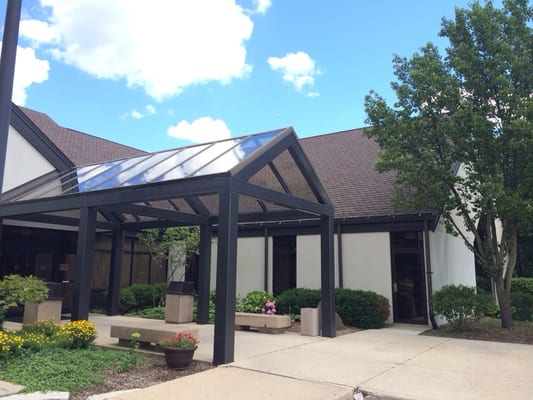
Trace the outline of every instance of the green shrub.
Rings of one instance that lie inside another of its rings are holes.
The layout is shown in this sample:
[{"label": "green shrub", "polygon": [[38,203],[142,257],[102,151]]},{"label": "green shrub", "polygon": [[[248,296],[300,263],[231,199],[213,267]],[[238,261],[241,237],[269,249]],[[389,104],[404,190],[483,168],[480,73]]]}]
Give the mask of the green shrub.
[{"label": "green shrub", "polygon": [[137,314],[144,318],[153,319],[163,320],[165,316],[165,307],[159,306],[155,307],[151,307],[140,310]]},{"label": "green shrub", "polygon": [[513,278],[511,284],[511,292],[533,293],[533,278],[523,277],[519,278]]},{"label": "green shrub", "polygon": [[[209,295],[209,301],[208,322],[209,324],[213,324],[215,321],[215,311],[216,291],[214,290],[210,290]],[[195,296],[193,306],[193,321],[197,321],[197,296]]]},{"label": "green shrub", "polygon": [[288,315],[297,315],[301,314],[301,308],[316,308],[321,299],[321,291],[317,289],[294,288],[285,291],[276,297],[277,313]]},{"label": "green shrub", "polygon": [[35,322],[24,324],[22,329],[22,333],[27,334],[41,334],[47,337],[51,337],[57,334],[60,329],[60,325],[56,322],[52,320],[42,320]]},{"label": "green shrub", "polygon": [[513,319],[517,320],[526,321],[533,321],[533,293],[528,293],[519,292],[515,293],[511,293],[511,300],[513,316]]},{"label": "green shrub", "polygon": [[345,324],[365,329],[372,329],[381,328],[385,325],[380,302],[376,293],[370,291],[354,290],[342,288],[337,288],[335,291],[336,310],[339,315]]},{"label": "green shrub", "polygon": [[48,293],[48,289],[42,280],[33,276],[22,276],[13,274],[11,275],[6,275],[0,282],[0,330],[2,327],[4,312],[11,308],[24,305],[25,302],[36,303],[42,303],[47,297]]},{"label": "green shrub", "polygon": [[484,314],[488,308],[490,300],[487,296],[476,293],[476,288],[462,285],[446,285],[433,294],[433,306],[435,313],[446,318],[449,324],[456,330],[464,329],[469,327],[473,321],[479,320]]},{"label": "green shrub", "polygon": [[390,307],[389,300],[385,297],[381,295],[377,294],[375,294],[379,302],[381,315],[383,319],[383,321],[387,320],[390,316]]},{"label": "green shrub", "polygon": [[513,319],[533,321],[533,278],[513,278],[511,284],[511,302],[513,313]]},{"label": "green shrub", "polygon": [[240,303],[240,308],[242,312],[255,313],[262,313],[261,308],[262,309],[266,301],[270,301],[274,300],[274,296],[268,292],[262,291],[253,291],[248,293]]},{"label": "green shrub", "polygon": [[135,284],[125,288],[121,289],[120,302],[121,307],[124,313],[134,310],[139,310],[151,307],[161,306],[164,304],[165,292],[168,283],[158,283],[156,284]]}]

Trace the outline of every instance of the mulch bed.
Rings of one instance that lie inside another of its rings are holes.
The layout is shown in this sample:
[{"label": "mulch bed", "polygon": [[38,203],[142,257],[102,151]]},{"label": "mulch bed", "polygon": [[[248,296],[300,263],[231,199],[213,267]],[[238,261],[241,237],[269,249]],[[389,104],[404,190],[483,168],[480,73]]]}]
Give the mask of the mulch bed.
[{"label": "mulch bed", "polygon": [[195,374],[215,367],[206,362],[194,361],[189,368],[183,371],[172,370],[167,368],[165,360],[162,355],[146,355],[146,362],[136,366],[131,370],[120,373],[113,371],[108,371],[105,376],[105,381],[103,384],[81,390],[75,393],[71,393],[69,399],[72,400],[84,400],[91,395],[116,391],[147,387],[153,385],[185,376]]},{"label": "mulch bed", "polygon": [[478,322],[473,323],[472,328],[458,331],[453,330],[450,326],[445,325],[435,330],[429,330],[423,333],[424,335],[448,337],[462,339],[466,339],[523,344],[533,344],[533,323],[526,321],[514,321],[513,328],[509,329],[501,328],[501,324],[499,319],[491,318],[484,318]]}]

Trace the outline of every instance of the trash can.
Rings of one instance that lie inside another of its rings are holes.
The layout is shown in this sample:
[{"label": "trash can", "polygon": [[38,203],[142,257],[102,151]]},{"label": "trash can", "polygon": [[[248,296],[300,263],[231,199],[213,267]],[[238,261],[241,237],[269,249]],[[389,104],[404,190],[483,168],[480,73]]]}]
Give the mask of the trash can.
[{"label": "trash can", "polygon": [[194,282],[186,281],[171,281],[166,292],[165,301],[165,321],[169,323],[187,323],[193,321],[193,303],[195,290],[194,289]]},{"label": "trash can", "polygon": [[320,332],[320,316],[318,308],[302,308],[300,312],[301,320],[301,335],[308,336],[319,336]]}]

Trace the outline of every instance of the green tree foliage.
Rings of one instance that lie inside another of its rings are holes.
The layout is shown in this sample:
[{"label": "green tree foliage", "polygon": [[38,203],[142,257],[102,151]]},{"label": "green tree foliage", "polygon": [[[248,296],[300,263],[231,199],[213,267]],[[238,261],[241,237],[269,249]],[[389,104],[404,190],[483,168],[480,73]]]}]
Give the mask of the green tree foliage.
[{"label": "green tree foliage", "polygon": [[[367,130],[368,136],[375,139],[382,149],[377,167],[379,171],[395,170],[397,187],[395,206],[405,209],[437,209],[449,232],[461,237],[478,258],[494,280],[501,310],[502,326],[508,328],[512,326],[510,303],[510,285],[517,258],[517,232],[521,225],[530,224],[533,217],[533,69],[533,35],[531,25],[533,10],[526,0],[505,0],[501,9],[495,8],[490,0],[483,5],[476,1],[467,9],[455,9],[455,20],[443,20],[440,35],[449,39],[450,45],[444,58],[430,42],[410,59],[394,57],[394,70],[398,81],[391,84],[399,100],[391,108],[385,100],[373,91],[365,99],[365,106],[371,128]],[[458,165],[462,173],[456,174]]]},{"label": "green tree foliage", "polygon": [[[183,275],[179,280],[184,277],[186,269],[186,263],[192,254],[199,254],[199,244],[200,232],[199,227],[172,227],[161,230],[159,229],[145,229],[138,234],[137,237],[141,243],[147,247],[152,257],[159,265],[161,269],[168,266],[168,276],[174,280],[174,274],[180,267],[183,271]],[[162,265],[168,263],[168,265]]]}]

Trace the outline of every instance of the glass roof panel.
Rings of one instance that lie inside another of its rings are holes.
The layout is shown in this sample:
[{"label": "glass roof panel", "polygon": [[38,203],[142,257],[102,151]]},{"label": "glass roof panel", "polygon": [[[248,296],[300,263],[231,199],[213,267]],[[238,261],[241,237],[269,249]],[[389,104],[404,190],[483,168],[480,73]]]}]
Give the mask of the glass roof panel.
[{"label": "glass roof panel", "polygon": [[287,129],[285,128],[241,137],[184,147],[171,150],[145,154],[129,158],[115,160],[74,168],[40,185],[30,189],[22,195],[12,197],[9,201],[16,201],[22,198],[31,199],[81,192],[86,192],[181,179],[212,174],[226,173],[267,143]]},{"label": "glass roof panel", "polygon": [[231,170],[236,165],[278,134],[279,134],[279,131],[270,131],[262,134],[254,135],[248,137],[226,152],[219,157],[214,159],[204,167],[197,171],[194,175],[197,176],[215,173],[222,170],[227,171]]}]

